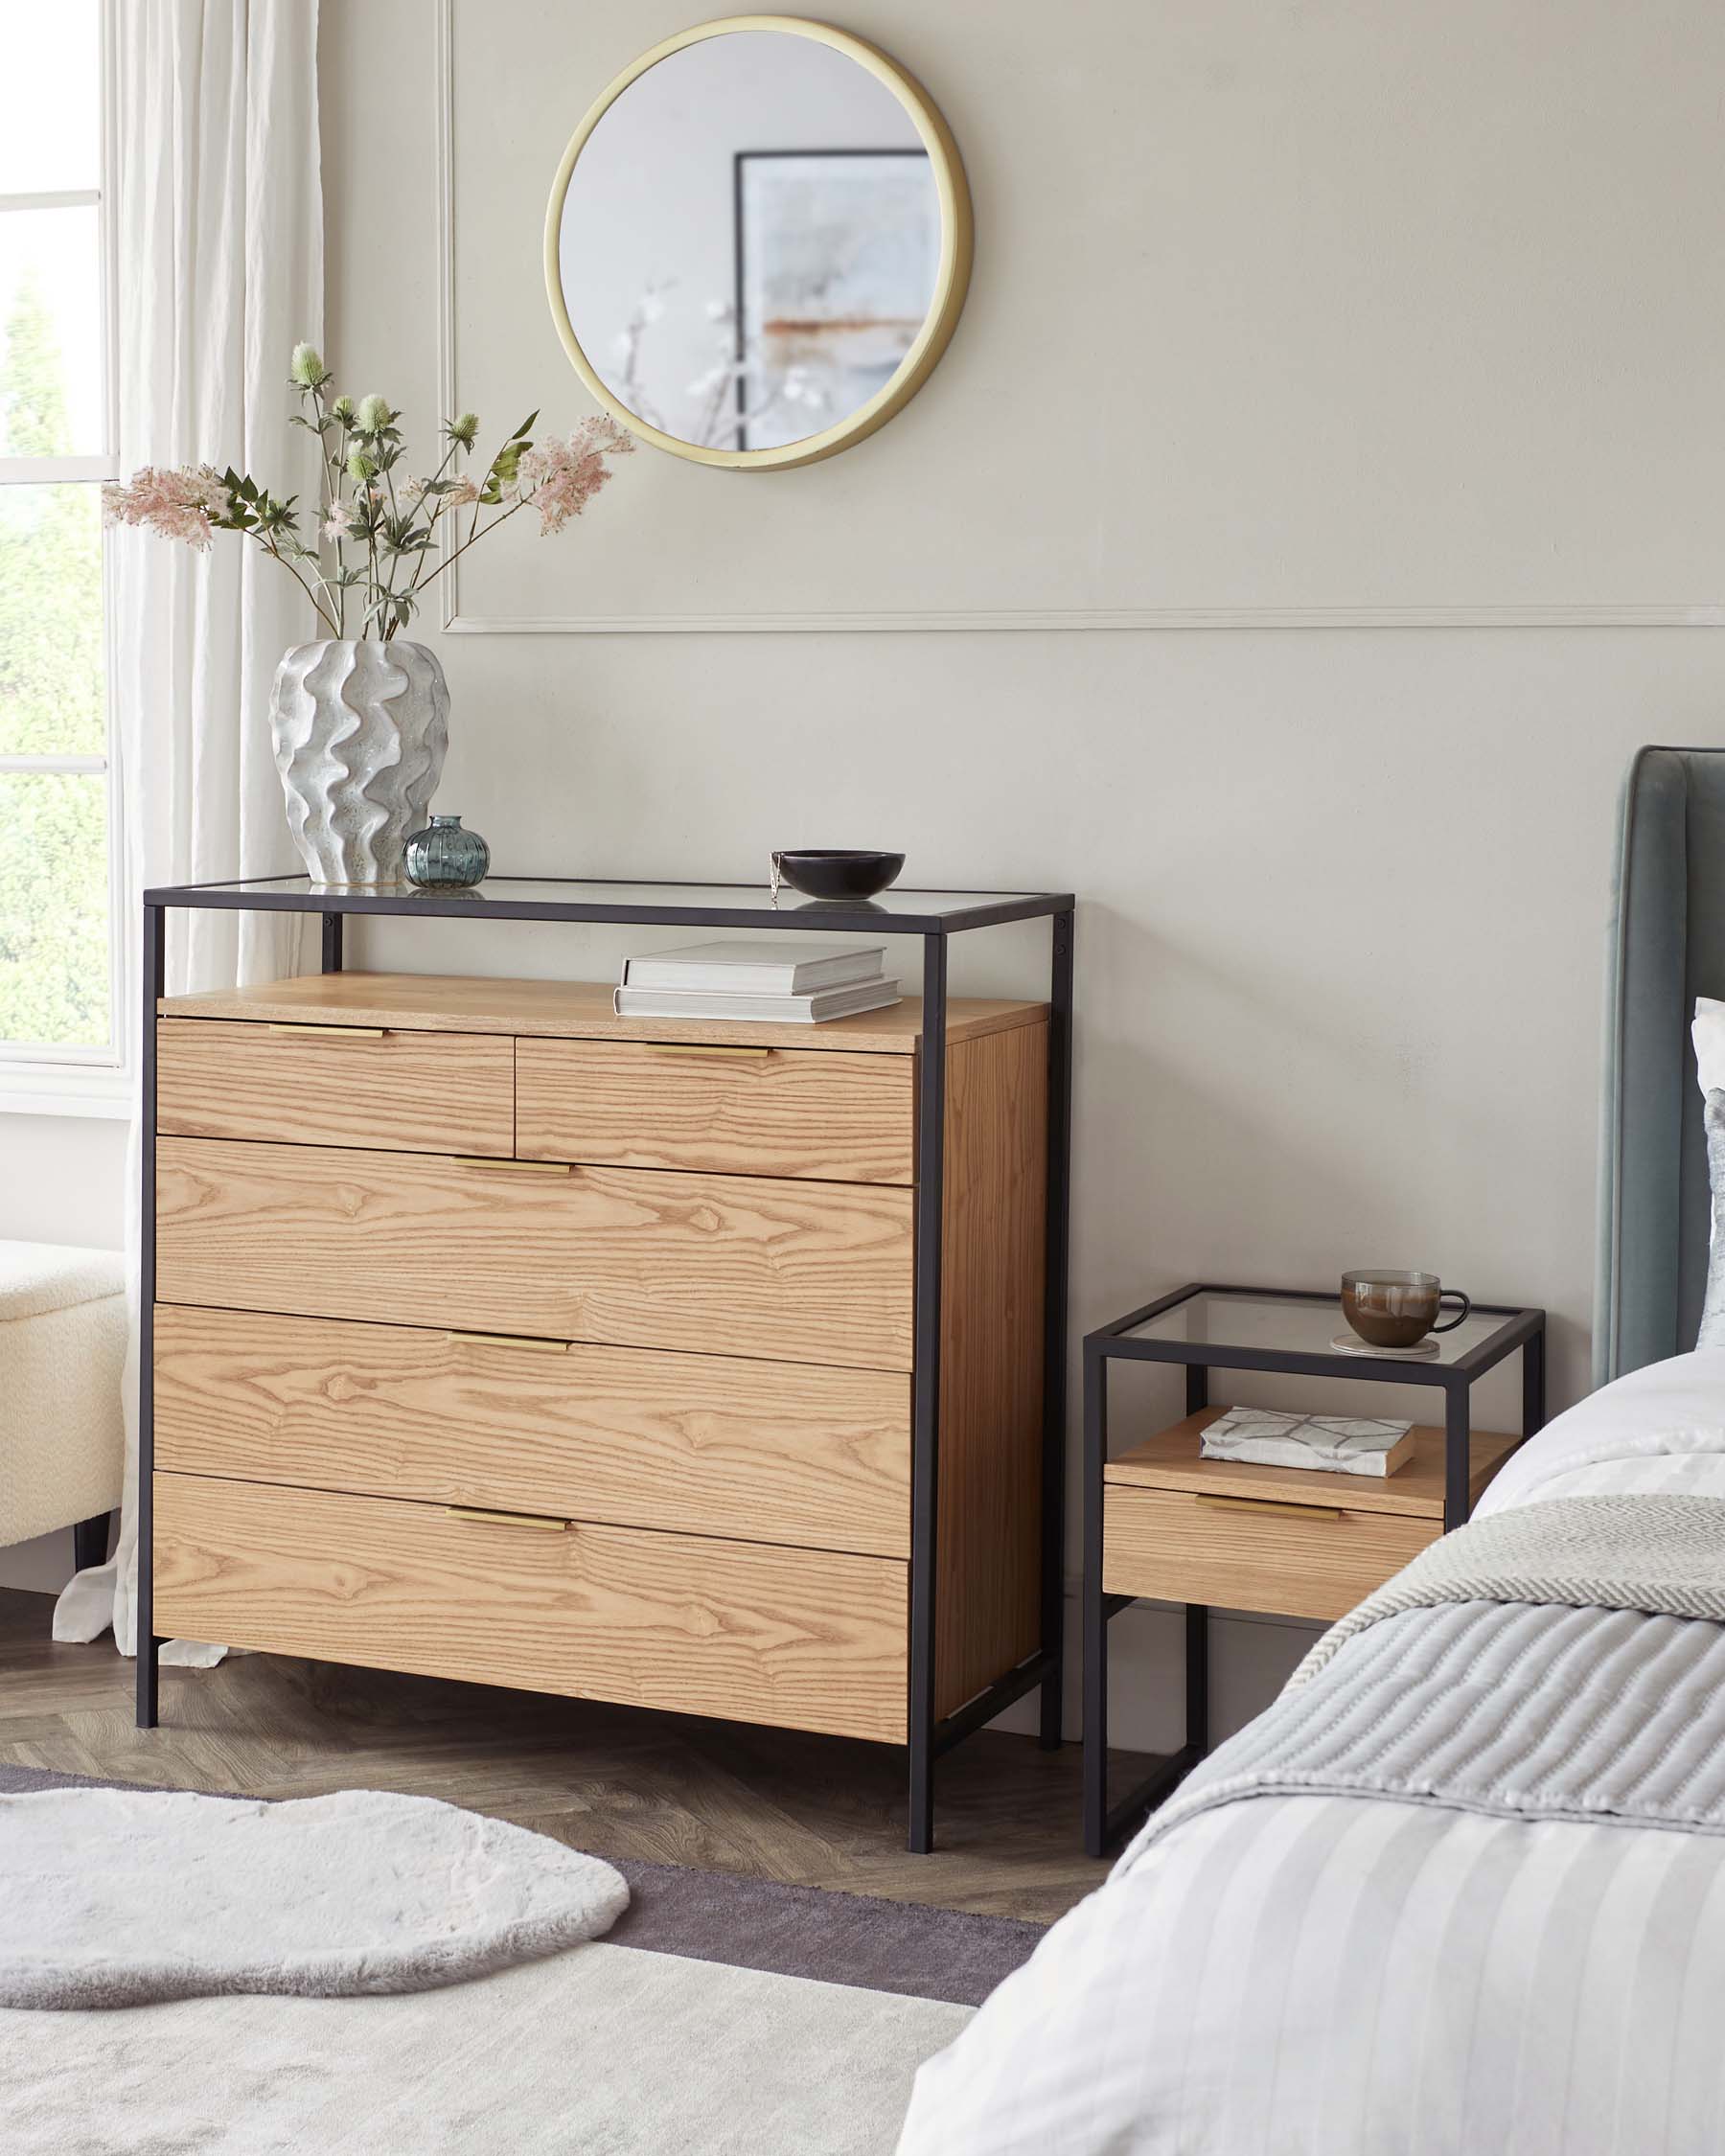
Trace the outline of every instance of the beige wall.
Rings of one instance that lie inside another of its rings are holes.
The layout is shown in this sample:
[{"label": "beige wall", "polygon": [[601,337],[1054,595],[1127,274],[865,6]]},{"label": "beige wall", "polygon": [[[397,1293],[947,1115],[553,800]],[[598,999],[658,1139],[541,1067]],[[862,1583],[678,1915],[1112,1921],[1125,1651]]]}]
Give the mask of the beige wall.
[{"label": "beige wall", "polygon": [[[1644,15],[1598,0],[1563,11],[1481,0],[1436,11],[1340,0],[1321,9],[855,0],[841,17],[921,75],[954,125],[976,191],[978,265],[965,322],[923,396],[872,443],[806,472],[733,478],[643,452],[577,532],[545,543],[518,527],[470,565],[460,621],[552,631],[442,635],[456,716],[443,800],[489,835],[502,869],[752,877],[775,842],[890,843],[928,883],[1074,886],[1081,895],[1073,1319],[1083,1328],[1187,1275],[1322,1283],[1350,1261],[1423,1264],[1483,1296],[1549,1304],[1558,1400],[1584,1388],[1590,1306],[1601,943],[1614,789],[1637,743],[1725,740],[1714,637],[1665,623],[1725,597],[1725,449],[1705,354],[1725,343],[1725,264],[1705,241],[1719,142],[1711,96],[1725,22],[1693,0]],[[559,425],[584,411],[539,288],[542,201],[567,132],[615,69],[695,13],[670,0],[453,1],[454,401],[503,424],[537,404]],[[423,429],[438,401],[437,10],[420,0],[324,0],[331,361],[355,390],[384,389]],[[601,972],[604,938],[393,929],[367,944],[392,963]],[[1172,1619],[1122,1618],[1121,1734],[1148,1742],[1171,1732]],[[1224,1717],[1247,1710],[1300,1646],[1295,1628],[1232,1625],[1222,1645]],[[1035,978],[1033,947],[987,937],[958,955],[959,983]],[[767,617],[784,631],[680,633],[666,622]],[[1201,621],[1224,630],[1008,624]],[[388,79],[390,126],[361,87]]]},{"label": "beige wall", "polygon": [[[1558,1404],[1586,1385],[1601,959],[1613,793],[1639,742],[1725,740],[1719,643],[1680,620],[1725,598],[1725,451],[1711,356],[1725,348],[1725,261],[1714,246],[1721,16],[1693,0],[1628,11],[1609,1],[1291,6],[854,0],[841,16],[918,72],[955,126],[977,196],[978,275],[953,349],[908,411],[862,448],[803,472],[732,477],[642,452],[576,531],[543,543],[518,526],[472,561],[454,634],[430,622],[455,702],[443,806],[466,814],[507,871],[754,877],[773,843],[902,845],[913,879],[1080,892],[1073,1314],[1082,1329],[1186,1276],[1322,1283],[1350,1261],[1429,1265],[1480,1297],[1548,1303]],[[564,143],[588,99],[633,54],[699,12],[667,0],[453,0],[454,402],[503,425],[537,404],[560,426],[585,410],[539,287],[542,201]],[[346,387],[387,392],[424,442],[438,412],[437,7],[432,0],[322,0],[330,358]],[[358,940],[374,962],[601,974],[613,946],[586,935],[395,929]],[[1149,1611],[1120,1619],[1122,1738],[1155,1742],[1171,1732],[1174,1620]],[[1223,1718],[1254,1706],[1300,1646],[1295,1627],[1225,1627]],[[958,986],[1036,979],[1033,941],[1001,934],[957,954]],[[619,632],[471,633],[471,626],[595,622]],[[665,623],[766,618],[782,629],[683,633]]]}]

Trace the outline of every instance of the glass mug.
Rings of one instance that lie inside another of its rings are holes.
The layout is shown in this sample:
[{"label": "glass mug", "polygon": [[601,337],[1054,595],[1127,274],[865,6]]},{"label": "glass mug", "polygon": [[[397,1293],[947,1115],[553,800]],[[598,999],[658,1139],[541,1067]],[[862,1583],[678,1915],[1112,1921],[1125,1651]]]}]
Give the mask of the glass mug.
[{"label": "glass mug", "polygon": [[[1448,1332],[1462,1322],[1471,1311],[1471,1298],[1459,1291],[1443,1292],[1439,1276],[1420,1272],[1373,1269],[1347,1272],[1342,1275],[1341,1303],[1349,1327],[1368,1344],[1383,1348],[1414,1347],[1430,1333]],[[1461,1306],[1446,1322],[1437,1322],[1442,1304],[1457,1301]]]}]

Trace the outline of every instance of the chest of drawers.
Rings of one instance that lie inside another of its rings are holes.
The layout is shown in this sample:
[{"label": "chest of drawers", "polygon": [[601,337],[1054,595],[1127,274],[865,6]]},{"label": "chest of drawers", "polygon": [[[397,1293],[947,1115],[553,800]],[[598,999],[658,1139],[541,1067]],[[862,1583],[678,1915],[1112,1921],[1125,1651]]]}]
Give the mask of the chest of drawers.
[{"label": "chest of drawers", "polygon": [[[144,1580],[150,1641],[173,1637],[907,1745],[953,1739],[1047,1669],[1046,1403],[1050,1016],[1041,1002],[953,998],[946,1006],[938,1297],[918,1296],[920,1005],[811,1028],[615,1020],[607,989],[579,984],[334,973],[156,1004]],[[938,1313],[938,1486],[918,1455],[919,1311]],[[932,1591],[921,1638],[912,1619],[919,1566]]]}]

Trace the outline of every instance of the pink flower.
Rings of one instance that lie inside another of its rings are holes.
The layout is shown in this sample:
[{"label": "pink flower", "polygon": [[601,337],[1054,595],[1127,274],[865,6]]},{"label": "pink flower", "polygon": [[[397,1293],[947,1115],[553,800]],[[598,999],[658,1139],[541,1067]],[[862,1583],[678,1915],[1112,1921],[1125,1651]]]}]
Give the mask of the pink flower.
[{"label": "pink flower", "polygon": [[533,446],[521,456],[518,477],[518,499],[533,503],[540,509],[541,537],[560,531],[573,516],[577,516],[611,477],[604,458],[632,451],[633,439],[614,421],[606,416],[586,420],[564,441],[554,436]]},{"label": "pink flower", "polygon": [[446,507],[452,509],[467,507],[478,501],[480,493],[478,486],[470,478],[463,477],[453,483],[443,497]]},{"label": "pink flower", "polygon": [[210,511],[224,506],[227,493],[220,478],[208,464],[195,467],[140,469],[128,484],[109,483],[103,488],[104,525],[131,524],[205,550],[211,543]]},{"label": "pink flower", "polygon": [[321,526],[323,537],[329,540],[338,542],[344,539],[351,530],[356,520],[354,509],[348,502],[337,499],[331,504],[330,510]]}]

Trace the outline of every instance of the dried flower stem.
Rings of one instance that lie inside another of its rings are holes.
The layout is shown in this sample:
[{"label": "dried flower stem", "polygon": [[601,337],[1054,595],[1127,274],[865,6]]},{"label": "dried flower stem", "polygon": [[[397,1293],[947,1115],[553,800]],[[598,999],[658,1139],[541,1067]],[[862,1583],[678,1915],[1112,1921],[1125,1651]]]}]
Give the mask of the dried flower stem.
[{"label": "dried flower stem", "polygon": [[[398,490],[393,470],[405,451],[397,412],[380,394],[355,400],[331,393],[332,377],[312,345],[301,342],[293,351],[289,383],[309,410],[293,420],[318,437],[318,529],[311,545],[300,534],[294,497],[276,498],[247,475],[205,466],[140,469],[129,483],[104,488],[104,521],[135,525],[205,550],[216,529],[237,531],[288,569],[307,596],[321,626],[334,638],[345,637],[347,590],[362,586],[365,604],[360,632],[386,643],[409,622],[422,591],[482,538],[531,502],[540,509],[540,533],[553,533],[580,512],[610,476],[606,457],[633,447],[628,436],[609,420],[589,419],[564,440],[552,436],[537,446],[531,438],[537,411],[509,435],[479,479],[451,476],[477,438],[478,420],[470,412],[444,423],[447,445],[430,479]],[[349,539],[365,541],[365,573],[350,570],[344,549]],[[430,557],[447,516],[455,542],[433,567]],[[466,539],[460,538],[459,512],[472,503]],[[319,548],[334,548],[334,570]]]}]

